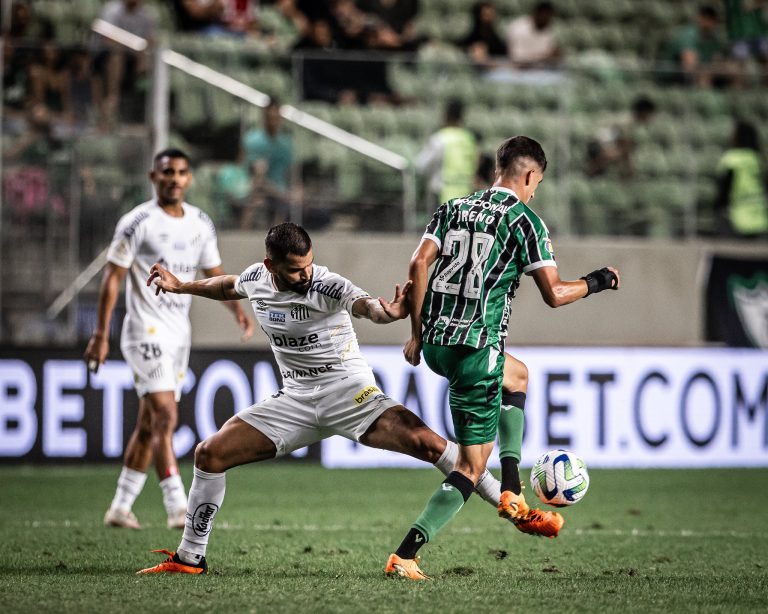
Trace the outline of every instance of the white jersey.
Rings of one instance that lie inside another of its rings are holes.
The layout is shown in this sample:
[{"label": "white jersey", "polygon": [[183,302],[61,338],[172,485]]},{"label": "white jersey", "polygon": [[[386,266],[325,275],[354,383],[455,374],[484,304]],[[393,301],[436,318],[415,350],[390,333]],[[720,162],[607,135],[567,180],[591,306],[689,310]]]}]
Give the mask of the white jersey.
[{"label": "white jersey", "polygon": [[234,289],[250,301],[259,324],[269,340],[286,388],[302,388],[324,385],[343,376],[362,373],[371,375],[371,369],[361,354],[350,316],[352,306],[357,299],[369,297],[369,294],[341,276],[329,271],[327,267],[314,265],[311,286],[305,295],[290,291],[278,291],[274,286],[272,276],[263,264],[258,263],[251,266],[241,274]]},{"label": "white jersey", "polygon": [[119,220],[107,257],[108,261],[129,270],[126,297],[127,312],[123,325],[121,344],[143,341],[156,341],[161,344],[190,345],[191,329],[188,314],[191,302],[191,295],[165,294],[155,295],[155,288],[147,287],[146,282],[152,265],[157,261],[183,282],[194,280],[199,267],[206,269],[221,265],[214,226],[209,216],[196,207],[183,203],[184,216],[174,217],[166,213],[154,199],[134,208]]}]

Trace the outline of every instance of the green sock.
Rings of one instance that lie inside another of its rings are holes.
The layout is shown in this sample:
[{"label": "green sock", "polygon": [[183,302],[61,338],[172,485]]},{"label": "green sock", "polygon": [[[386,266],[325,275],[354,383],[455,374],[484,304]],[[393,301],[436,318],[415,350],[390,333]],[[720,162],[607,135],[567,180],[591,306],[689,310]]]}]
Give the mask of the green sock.
[{"label": "green sock", "polygon": [[518,495],[521,491],[521,487],[518,469],[518,463],[521,457],[524,428],[524,409],[526,397],[525,393],[519,392],[510,393],[502,392],[502,403],[499,422],[499,455],[501,462],[502,472],[501,491],[510,490]]},{"label": "green sock", "polygon": [[462,474],[453,471],[434,493],[413,526],[425,536],[427,541],[431,541],[437,533],[441,529],[458,513],[474,489],[474,484]]}]

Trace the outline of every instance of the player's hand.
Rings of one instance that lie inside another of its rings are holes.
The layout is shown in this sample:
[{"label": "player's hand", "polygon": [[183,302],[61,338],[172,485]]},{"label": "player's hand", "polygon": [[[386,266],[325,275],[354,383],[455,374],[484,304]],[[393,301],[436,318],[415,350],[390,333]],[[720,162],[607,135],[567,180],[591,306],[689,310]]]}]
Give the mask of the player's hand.
[{"label": "player's hand", "polygon": [[159,295],[160,291],[166,292],[177,293],[181,285],[180,280],[157,262],[150,268],[150,274],[146,283],[149,288],[154,283],[156,287],[155,295]]},{"label": "player's hand", "polygon": [[610,289],[615,290],[619,289],[620,285],[620,277],[619,273],[617,269],[609,266],[610,267],[605,267],[610,271],[616,276],[616,284]]},{"label": "player's hand", "polygon": [[382,308],[388,316],[394,320],[402,319],[408,316],[410,312],[409,306],[406,297],[409,290],[412,285],[412,281],[408,280],[401,288],[399,284],[396,284],[394,296],[391,302],[379,296],[378,300]]},{"label": "player's hand", "polygon": [[420,363],[422,344],[420,340],[411,337],[404,346],[403,353],[406,360],[410,365],[416,366]]},{"label": "player's hand", "polygon": [[95,374],[98,370],[99,366],[105,362],[109,349],[108,339],[106,335],[94,334],[89,341],[84,354],[84,358],[90,371]]},{"label": "player's hand", "polygon": [[242,332],[241,337],[241,342],[245,342],[252,337],[254,330],[253,322],[247,317],[242,309],[238,309],[235,313],[235,317],[240,328]]}]

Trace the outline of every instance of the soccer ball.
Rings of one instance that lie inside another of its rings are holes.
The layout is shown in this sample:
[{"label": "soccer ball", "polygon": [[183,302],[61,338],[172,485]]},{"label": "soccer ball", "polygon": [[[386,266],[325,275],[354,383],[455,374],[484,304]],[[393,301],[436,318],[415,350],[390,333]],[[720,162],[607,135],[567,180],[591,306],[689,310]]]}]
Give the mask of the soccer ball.
[{"label": "soccer ball", "polygon": [[563,507],[575,504],[583,498],[587,492],[589,485],[589,476],[584,462],[571,451],[559,449],[547,452],[538,459],[531,471],[530,478],[531,485],[536,495],[542,502],[557,507]]}]

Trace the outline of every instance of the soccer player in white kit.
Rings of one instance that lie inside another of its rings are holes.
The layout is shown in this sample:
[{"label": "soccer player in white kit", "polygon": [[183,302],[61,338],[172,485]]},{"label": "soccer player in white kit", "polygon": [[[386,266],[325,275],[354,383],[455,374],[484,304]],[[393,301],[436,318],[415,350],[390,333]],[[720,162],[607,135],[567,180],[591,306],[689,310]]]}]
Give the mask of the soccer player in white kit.
[{"label": "soccer player in white kit", "polygon": [[[128,277],[126,296],[127,313],[124,320],[121,337],[121,352],[133,371],[135,388],[140,400],[137,423],[128,443],[114,498],[103,520],[108,525],[137,529],[142,528],[131,509],[143,487],[149,465],[153,460],[160,483],[169,528],[182,528],[185,522],[186,496],[172,445],[172,437],[177,421],[177,403],[180,398],[190,350],[191,332],[188,314],[191,296],[164,296],[160,301],[145,284],[151,265],[160,261],[181,279],[192,282],[199,268],[208,276],[223,274],[213,222],[204,212],[184,201],[184,194],[192,179],[188,157],[181,150],[167,149],[155,155],[150,175],[157,197],[134,208],[119,220],[109,249],[98,302],[97,325],[85,351],[85,359],[93,372],[106,360],[109,350],[108,333],[113,311],[124,277]],[[252,334],[253,325],[236,300],[225,304],[233,313],[246,338]]]},{"label": "soccer player in white kit", "polygon": [[[249,267],[239,277],[227,275],[183,283],[163,266],[156,263],[146,283],[161,296],[191,294],[222,301],[248,297],[261,328],[268,337],[284,383],[279,392],[236,414],[217,432],[196,447],[193,483],[190,489],[184,534],[177,551],[156,550],[169,556],[166,561],[137,573],[172,572],[198,574],[207,572],[205,554],[211,527],[225,495],[225,472],[232,467],[276,457],[337,434],[369,446],[404,453],[433,464],[446,475],[452,471],[458,452],[457,446],[436,434],[417,416],[377,388],[372,371],[360,352],[349,314],[385,324],[408,316],[408,308],[404,299],[410,283],[397,288],[392,302],[376,299],[341,276],[313,263],[312,243],[304,229],[290,222],[272,227],[266,237],[266,259]],[[499,503],[500,484],[487,470],[476,486],[479,495],[494,506]]]}]

